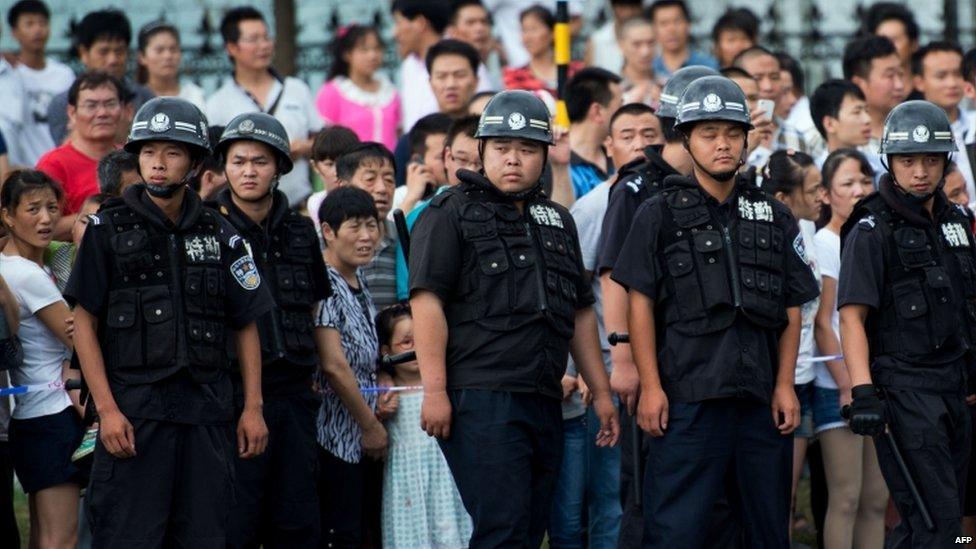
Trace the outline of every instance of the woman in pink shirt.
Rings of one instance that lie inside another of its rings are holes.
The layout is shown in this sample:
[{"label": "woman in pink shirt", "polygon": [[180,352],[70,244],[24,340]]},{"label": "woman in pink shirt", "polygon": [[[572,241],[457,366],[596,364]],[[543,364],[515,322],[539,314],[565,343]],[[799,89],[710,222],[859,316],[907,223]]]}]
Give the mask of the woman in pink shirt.
[{"label": "woman in pink shirt", "polygon": [[383,63],[384,47],[376,29],[367,26],[354,25],[340,30],[332,46],[333,63],[328,80],[319,91],[316,98],[316,104],[318,111],[327,125],[341,125],[352,129],[361,140],[381,142],[392,151],[395,147],[400,116],[400,100],[395,87],[386,77],[377,72]]}]

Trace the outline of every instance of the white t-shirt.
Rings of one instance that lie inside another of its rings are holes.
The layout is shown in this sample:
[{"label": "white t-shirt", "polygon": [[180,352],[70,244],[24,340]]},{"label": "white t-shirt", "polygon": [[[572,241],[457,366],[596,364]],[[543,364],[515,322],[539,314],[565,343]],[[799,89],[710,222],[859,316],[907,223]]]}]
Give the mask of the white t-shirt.
[{"label": "white t-shirt", "polygon": [[[323,122],[316,109],[314,99],[308,86],[301,80],[291,77],[285,77],[283,83],[276,79],[270,92],[266,107],[275,106],[273,115],[284,127],[290,141],[306,139],[323,128]],[[206,116],[211,125],[226,126],[235,116],[250,112],[265,112],[250,94],[236,83],[233,77],[228,77],[224,83],[206,102]],[[299,205],[311,192],[308,159],[299,158],[294,161],[294,169],[280,178],[279,189],[286,194],[292,207]]]},{"label": "white t-shirt", "polygon": [[[798,359],[814,357],[815,349],[814,324],[820,301],[819,296],[801,305],[801,329]],[[813,222],[806,220],[800,220],[798,224],[804,247],[804,257],[819,284],[820,280],[820,269],[813,248],[814,235],[816,230]],[[795,369],[795,384],[803,384],[814,381],[814,365],[809,362],[798,362]]]},{"label": "white t-shirt", "polygon": [[[43,323],[36,315],[38,311],[63,299],[55,284],[50,271],[25,258],[0,254],[0,272],[18,303],[20,322],[18,336],[23,346],[24,358],[22,367],[11,370],[12,385],[48,384],[62,380],[62,363],[70,357],[68,350]],[[65,390],[49,390],[15,396],[15,406],[12,417],[18,419],[26,419],[57,414],[72,404]]]},{"label": "white t-shirt", "polygon": [[623,67],[624,59],[620,49],[616,33],[616,27],[613,18],[595,31],[590,37],[593,65],[615,73],[619,73]]},{"label": "white t-shirt", "polygon": [[180,82],[180,92],[178,97],[187,101],[188,101],[198,107],[201,111],[205,111],[206,107],[206,103],[204,91],[201,87],[191,82]]},{"label": "white t-shirt", "polygon": [[18,65],[17,70],[20,75],[27,95],[28,117],[20,136],[22,153],[27,161],[27,165],[34,166],[41,156],[55,147],[48,124],[47,115],[51,98],[68,90],[75,78],[73,71],[65,64],[50,58],[46,58],[45,67],[39,71],[22,64]]},{"label": "white t-shirt", "polygon": [[[817,259],[822,277],[829,277],[835,280],[839,280],[840,262],[840,236],[829,229],[825,227],[816,232],[814,239],[814,253]],[[824,362],[818,362],[815,366],[815,386],[823,388],[836,389],[837,385]],[[831,324],[836,335],[840,341],[839,320],[839,313],[837,309],[836,292],[834,302],[830,304],[832,313]]]},{"label": "white t-shirt", "polygon": [[32,166],[24,152],[22,138],[24,126],[29,119],[28,102],[23,80],[19,72],[4,59],[0,58],[0,128],[7,146],[8,161],[11,165]]}]

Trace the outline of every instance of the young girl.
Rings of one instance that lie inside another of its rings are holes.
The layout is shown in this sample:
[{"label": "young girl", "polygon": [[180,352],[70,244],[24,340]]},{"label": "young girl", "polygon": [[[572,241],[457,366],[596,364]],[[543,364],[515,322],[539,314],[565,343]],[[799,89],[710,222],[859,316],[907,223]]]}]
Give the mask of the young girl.
[{"label": "young girl", "polygon": [[[884,480],[881,475],[872,439],[855,435],[839,415],[840,406],[851,403],[851,381],[843,360],[832,360],[815,366],[814,411],[815,431],[820,441],[829,496],[824,527],[824,543],[826,547],[847,547],[862,548],[881,547],[884,537],[884,516],[888,495]],[[839,149],[829,155],[823,165],[824,204],[814,240],[814,253],[820,266],[822,284],[821,303],[816,318],[815,334],[819,352],[824,355],[842,355],[839,336],[839,314],[837,310],[837,293],[840,265],[840,229],[849,217],[856,202],[872,192],[874,172],[866,158],[855,149]]]},{"label": "young girl", "polygon": [[[799,224],[801,241],[791,243],[797,253],[802,254],[814,273],[819,278],[817,265],[812,253],[813,237],[815,230],[814,222],[819,214],[819,198],[821,183],[821,174],[809,155],[791,150],[781,150],[773,153],[763,171],[763,189],[788,206]],[[806,452],[813,434],[813,386],[814,376],[813,363],[798,361],[795,372],[795,388],[801,408],[801,424],[794,433],[794,447],[792,493],[795,499],[796,489],[806,456]],[[814,355],[814,323],[820,300],[814,299],[801,306],[801,330],[798,359],[808,359]]]},{"label": "young girl", "polygon": [[[19,336],[23,350],[23,363],[11,371],[12,385],[48,384],[60,382],[68,376],[72,326],[70,311],[55,284],[51,271],[43,264],[43,258],[61,214],[60,204],[62,192],[59,186],[45,174],[32,170],[12,172],[0,191],[0,214],[10,237],[0,256],[0,273],[6,281],[19,307]],[[77,404],[63,389],[17,394],[9,434],[14,469],[29,499],[31,522],[31,545],[41,547],[74,547],[76,542],[79,495],[83,474],[71,461],[72,452],[77,448],[83,433]]]},{"label": "young girl", "polygon": [[[420,413],[423,394],[419,391],[405,391],[399,394],[399,405],[396,415],[387,423],[390,445],[383,482],[382,527],[384,547],[402,549],[419,547],[458,548],[467,547],[472,530],[471,520],[464,508],[450,471],[435,439],[427,435],[420,427]],[[382,355],[394,355],[413,350],[413,326],[409,305],[397,304],[383,310],[376,318],[376,327]],[[396,387],[415,387],[421,384],[418,363],[414,361],[394,366],[393,379]]]}]

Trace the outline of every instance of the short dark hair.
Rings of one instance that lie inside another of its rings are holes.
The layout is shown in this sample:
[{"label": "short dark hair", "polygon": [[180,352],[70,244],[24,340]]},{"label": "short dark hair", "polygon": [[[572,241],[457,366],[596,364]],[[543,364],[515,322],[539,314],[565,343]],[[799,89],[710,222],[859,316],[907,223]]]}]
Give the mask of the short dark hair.
[{"label": "short dark hair", "polygon": [[612,129],[618,118],[629,115],[632,116],[637,116],[645,114],[655,115],[654,109],[644,103],[638,102],[634,102],[623,105],[613,113],[610,119],[609,126]]},{"label": "short dark hair", "polygon": [[63,191],[60,185],[45,173],[35,169],[22,169],[12,171],[6,178],[0,188],[0,208],[6,208],[12,212],[20,203],[25,194],[39,190],[49,189],[54,192],[56,199],[60,202],[63,196]]},{"label": "short dark hair", "polygon": [[117,9],[105,9],[88,13],[78,24],[74,33],[74,42],[76,46],[90,48],[96,41],[103,40],[111,41],[116,40],[124,42],[128,48],[131,41],[132,35],[131,26],[129,20],[123,12]]},{"label": "short dark hair", "polygon": [[775,55],[780,65],[781,71],[785,71],[790,73],[793,83],[793,87],[796,91],[799,98],[805,95],[805,77],[801,64],[793,57],[785,52],[776,52]]},{"label": "short dark hair", "polygon": [[383,309],[375,316],[375,323],[378,341],[381,346],[391,344],[394,331],[396,325],[399,320],[405,317],[411,318],[411,309],[408,301],[394,304]]},{"label": "short dark hair", "polygon": [[443,34],[450,21],[452,11],[449,3],[443,0],[394,0],[391,10],[393,12],[398,12],[406,18],[412,20],[422,16],[429,22],[434,31],[439,35]]},{"label": "short dark hair", "polygon": [[678,7],[682,12],[687,21],[691,20],[690,12],[684,0],[657,0],[647,9],[648,18],[653,21],[657,11],[661,9],[672,7]]},{"label": "short dark hair", "polygon": [[345,126],[337,125],[333,125],[325,128],[318,132],[313,141],[311,152],[311,157],[313,161],[336,160],[354,146],[360,143],[360,140],[355,132]]},{"label": "short dark hair", "polygon": [[349,65],[344,56],[350,52],[364,39],[370,35],[375,36],[377,41],[383,46],[383,41],[377,29],[371,26],[353,24],[346,28],[344,33],[337,33],[329,47],[332,62],[327,77],[330,80],[338,76],[349,76]]},{"label": "short dark hair", "polygon": [[448,115],[441,113],[432,113],[419,119],[412,128],[409,133],[409,145],[410,155],[425,155],[427,151],[426,142],[427,137],[431,135],[444,134],[448,133],[453,120]]},{"label": "short dark hair", "polygon": [[854,39],[846,45],[843,57],[843,76],[846,80],[857,76],[867,80],[870,73],[873,60],[892,55],[897,55],[897,51],[893,43],[886,37],[870,35]]},{"label": "short dark hair", "polygon": [[474,139],[480,121],[480,117],[476,115],[467,115],[453,120],[448,130],[445,142],[445,147],[452,147],[458,135],[464,135],[470,138]]},{"label": "short dark hair", "polygon": [[614,97],[609,85],[621,83],[621,77],[614,73],[598,67],[587,67],[577,71],[567,83],[565,92],[568,115],[571,122],[579,122],[584,120],[591,105],[597,103],[606,107]]},{"label": "short dark hair", "polygon": [[320,205],[318,211],[318,218],[321,223],[327,224],[336,233],[341,226],[347,219],[368,218],[379,220],[379,215],[372,196],[367,192],[359,188],[351,186],[341,186],[329,192]]},{"label": "short dark hair", "polygon": [[748,59],[762,55],[770,56],[779,61],[778,57],[770,50],[762,46],[757,44],[742,51],[735,56],[732,61],[732,67],[744,68],[741,65]]},{"label": "short dark hair", "polygon": [[897,20],[902,23],[905,28],[906,34],[911,41],[918,42],[920,34],[920,29],[911,10],[904,6],[893,2],[879,2],[870,6],[864,13],[863,19],[864,31],[868,34],[875,34],[879,26],[886,21],[893,20]]},{"label": "short dark hair", "polygon": [[226,12],[220,22],[220,31],[224,44],[236,43],[240,38],[240,23],[244,21],[253,20],[259,20],[266,23],[264,15],[258,10],[249,6],[239,6],[231,9]]},{"label": "short dark hair", "polygon": [[94,89],[106,86],[110,86],[115,88],[119,100],[124,103],[128,102],[128,93],[124,90],[122,82],[113,76],[107,73],[99,71],[93,71],[80,74],[69,87],[67,100],[70,106],[77,107],[77,101],[81,90]]},{"label": "short dark hair", "polygon": [[523,22],[526,17],[532,16],[537,18],[551,30],[554,30],[556,22],[555,17],[552,11],[542,5],[536,4],[520,12],[519,17],[519,23]]},{"label": "short dark hair", "polygon": [[133,154],[122,149],[118,149],[108,153],[100,159],[97,165],[97,177],[100,192],[112,196],[119,196],[121,190],[122,180],[122,175],[126,172],[139,171],[138,158]]},{"label": "short dark hair", "polygon": [[492,17],[490,13],[480,0],[453,0],[451,8],[451,15],[449,19],[449,24],[455,24],[459,13],[459,12],[466,7],[481,7],[488,15],[489,21],[490,23]]},{"label": "short dark hair", "polygon": [[358,144],[352,147],[336,160],[336,166],[337,178],[346,182],[350,181],[363,162],[369,160],[378,160],[382,162],[389,162],[396,171],[396,163],[393,154],[381,143],[367,141]]},{"label": "short dark hair", "polygon": [[937,52],[953,52],[958,54],[962,58],[964,57],[962,49],[958,44],[948,41],[933,41],[921,47],[912,54],[911,61],[911,70],[913,75],[923,76],[924,64],[924,60],[929,54]]},{"label": "short dark hair", "polygon": [[471,67],[473,74],[477,75],[479,65],[481,61],[478,52],[469,43],[454,39],[442,39],[429,48],[425,58],[425,62],[428,73],[432,73],[432,66],[437,58],[446,55],[456,55],[465,58]]},{"label": "short dark hair", "polygon": [[841,79],[830,79],[819,85],[814,91],[810,99],[810,114],[819,133],[826,139],[827,135],[822,119],[827,116],[834,118],[838,118],[841,105],[846,97],[852,97],[864,101],[865,97],[862,90],[850,81]]},{"label": "short dark hair", "polygon": [[719,71],[721,75],[729,79],[740,78],[755,80],[753,76],[743,69],[739,67],[733,66],[723,68]]},{"label": "short dark hair", "polygon": [[759,32],[759,21],[756,15],[752,11],[747,8],[733,8],[727,10],[724,14],[720,16],[712,27],[711,35],[712,41],[717,43],[722,33],[727,32],[738,31],[744,33],[751,41],[755,43]]},{"label": "short dark hair", "polygon": [[13,5],[8,12],[7,19],[8,24],[12,29],[16,26],[20,16],[29,14],[40,15],[50,20],[50,12],[47,6],[41,0],[20,0]]},{"label": "short dark hair", "polygon": [[972,48],[965,53],[963,57],[963,65],[962,67],[964,80],[972,84],[976,75],[976,48]]}]

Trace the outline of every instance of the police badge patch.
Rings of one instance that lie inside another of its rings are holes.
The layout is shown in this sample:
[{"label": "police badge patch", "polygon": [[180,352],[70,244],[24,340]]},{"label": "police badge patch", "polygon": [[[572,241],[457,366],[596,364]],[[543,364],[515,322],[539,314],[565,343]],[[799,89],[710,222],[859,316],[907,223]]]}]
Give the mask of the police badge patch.
[{"label": "police badge patch", "polygon": [[716,94],[710,93],[703,99],[702,104],[702,109],[707,112],[716,112],[722,109],[722,102],[720,97]]},{"label": "police badge patch", "polygon": [[238,127],[238,131],[242,133],[250,133],[254,131],[255,127],[254,122],[249,119],[245,119],[240,123]]},{"label": "police badge patch", "polygon": [[246,290],[254,290],[258,288],[260,284],[260,276],[253,258],[249,255],[245,255],[234,262],[231,266],[231,272],[235,280]]},{"label": "police badge patch", "polygon": [[920,143],[924,143],[929,141],[930,133],[928,128],[923,125],[918,125],[913,129],[912,137],[914,141]]},{"label": "police badge patch", "polygon": [[526,119],[522,114],[518,112],[513,112],[509,117],[507,122],[510,129],[515,130],[519,130],[525,127],[526,123]]},{"label": "police badge patch", "polygon": [[158,113],[152,117],[149,123],[149,129],[154,132],[159,133],[169,130],[171,126],[169,117],[164,113]]}]

